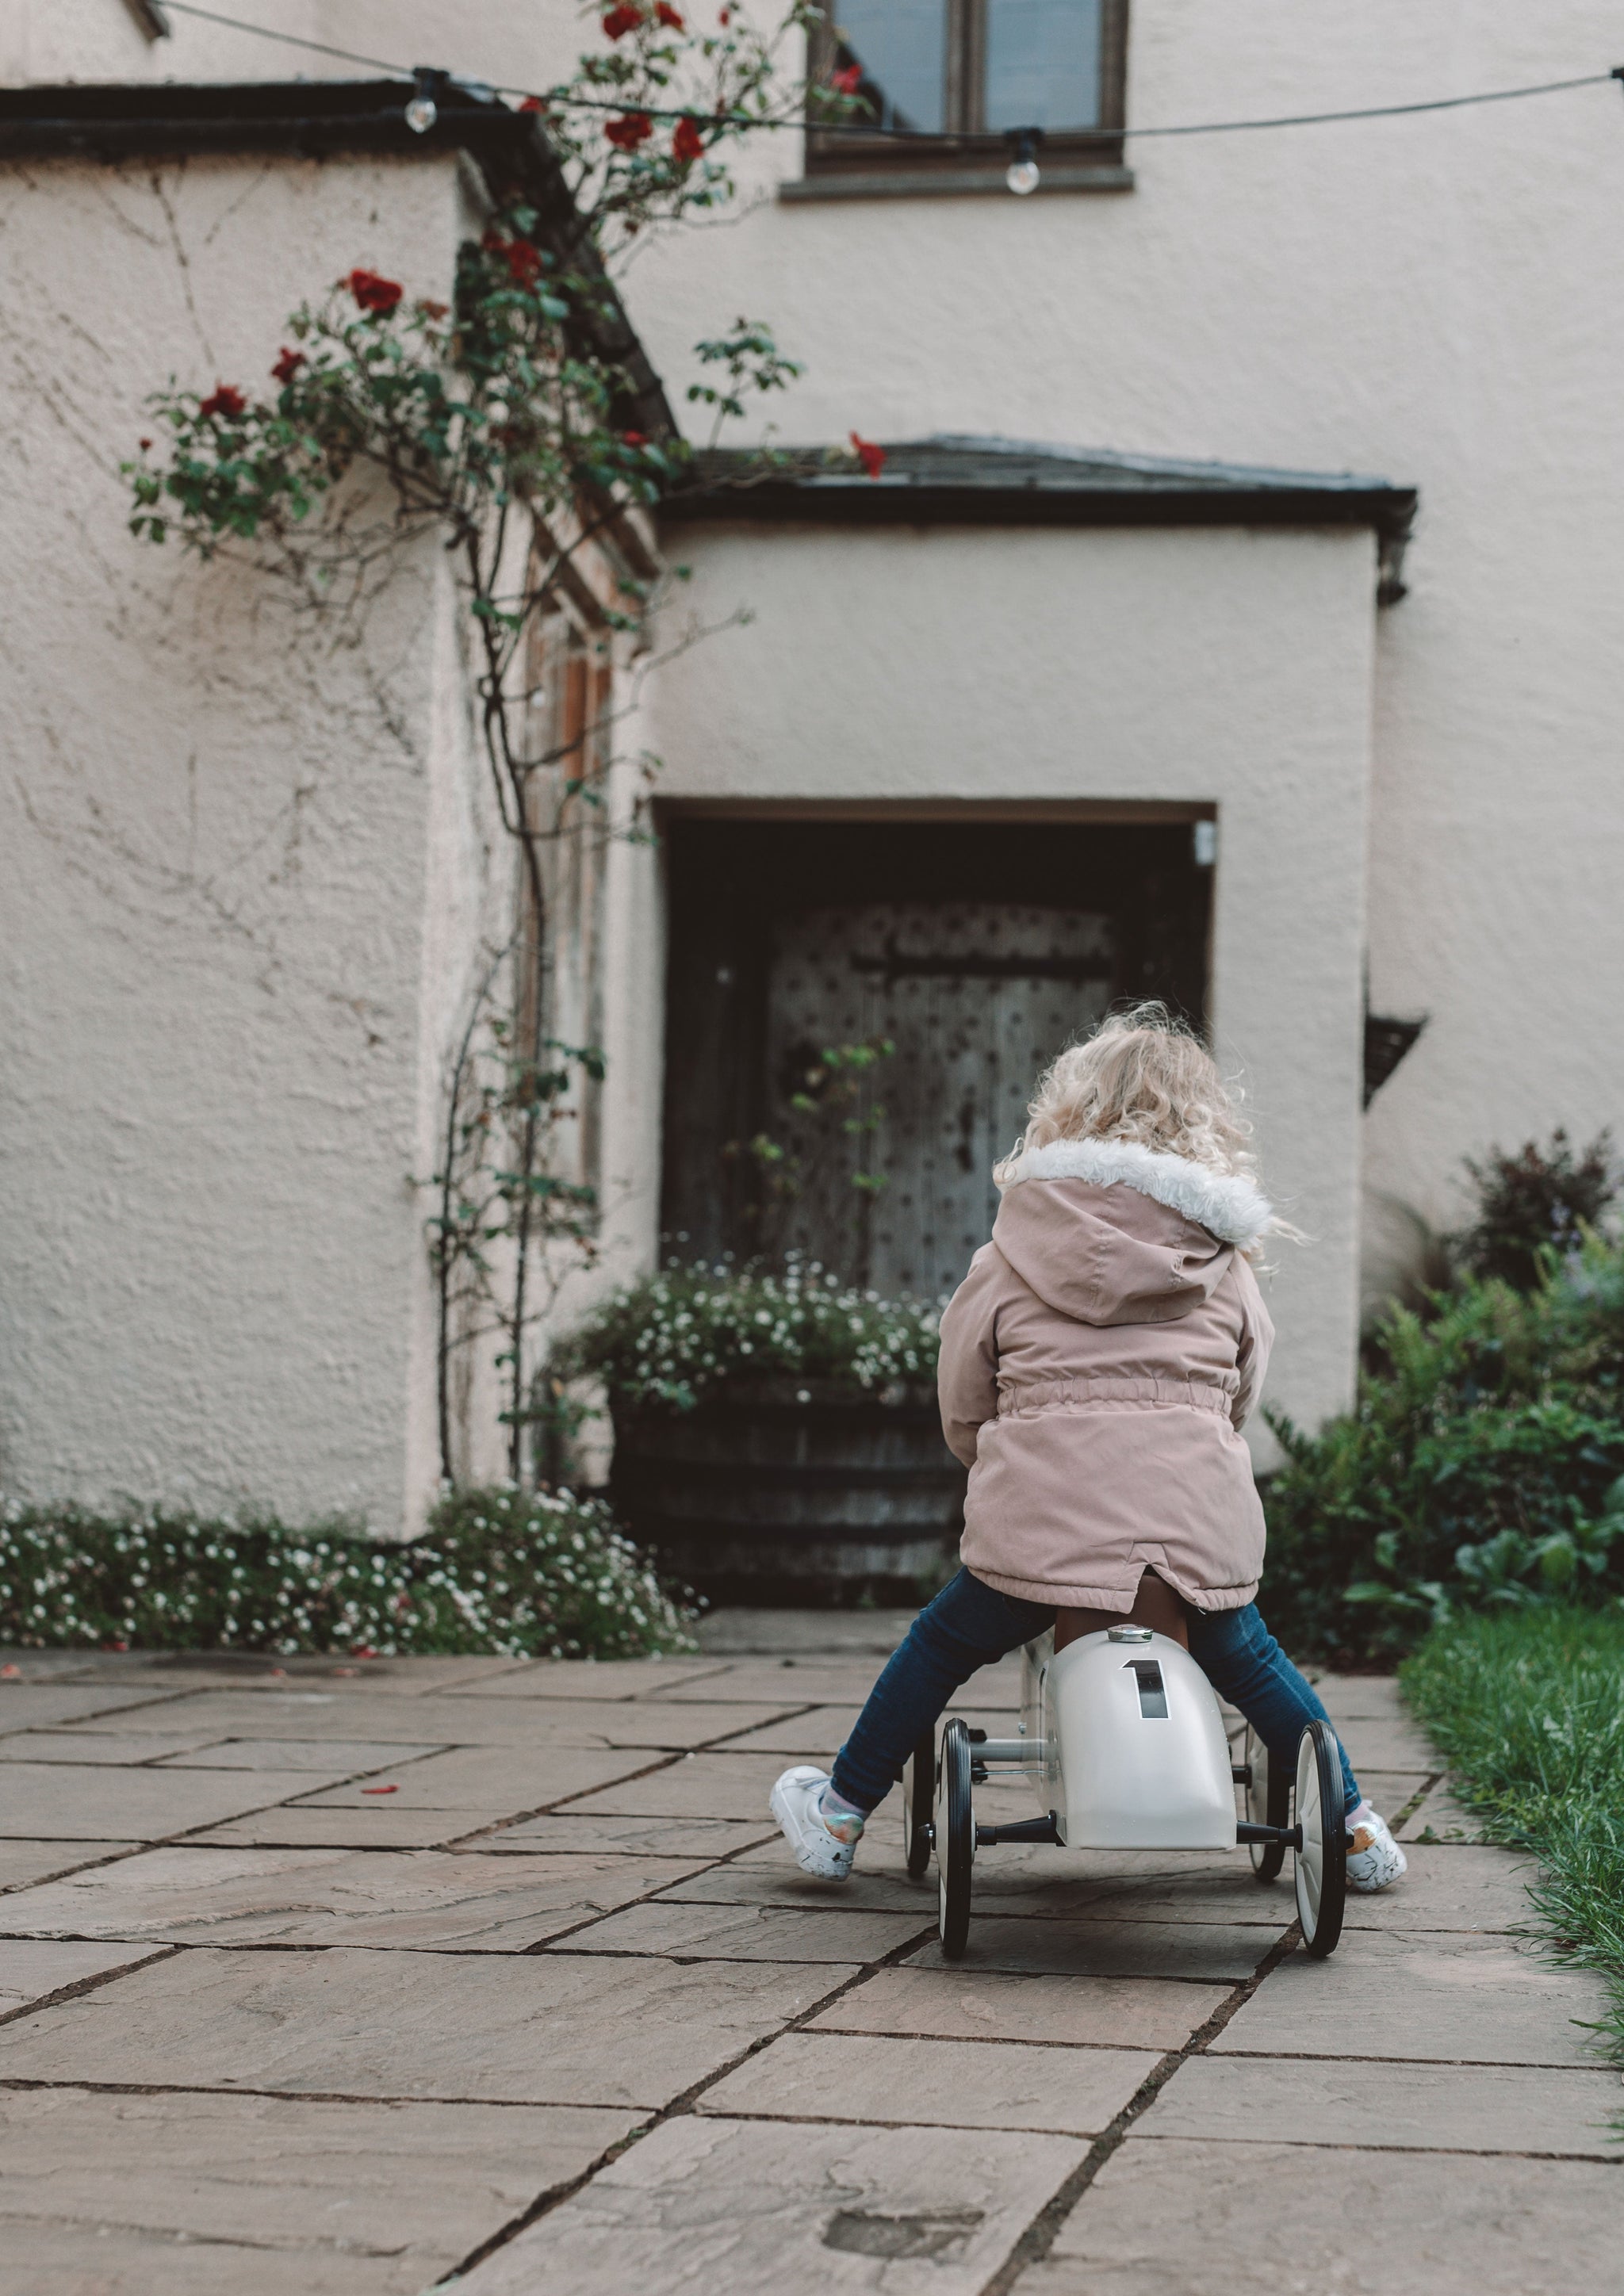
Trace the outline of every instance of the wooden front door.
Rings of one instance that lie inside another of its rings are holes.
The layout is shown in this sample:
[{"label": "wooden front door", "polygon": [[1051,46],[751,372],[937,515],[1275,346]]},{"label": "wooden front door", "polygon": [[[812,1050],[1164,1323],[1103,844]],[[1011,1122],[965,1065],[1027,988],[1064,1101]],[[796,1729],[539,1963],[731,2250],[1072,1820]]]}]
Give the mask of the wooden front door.
[{"label": "wooden front door", "polygon": [[668,1250],[685,1258],[800,1251],[870,1289],[932,1297],[953,1289],[989,1230],[997,1202],[990,1168],[1014,1144],[1040,1070],[1120,998],[1158,995],[1194,1019],[1202,1015],[1210,870],[1196,861],[1191,826],[713,822],[677,818],[667,827],[671,912],[664,1215]]}]

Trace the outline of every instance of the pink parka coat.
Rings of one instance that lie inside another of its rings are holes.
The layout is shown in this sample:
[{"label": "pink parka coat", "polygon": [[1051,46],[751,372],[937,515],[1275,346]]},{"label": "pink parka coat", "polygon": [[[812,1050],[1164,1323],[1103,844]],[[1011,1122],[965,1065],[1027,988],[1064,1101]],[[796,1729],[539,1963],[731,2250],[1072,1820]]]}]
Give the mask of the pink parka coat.
[{"label": "pink parka coat", "polygon": [[1265,1531],[1248,1450],[1239,1431],[1259,1390],[1274,1333],[1253,1274],[1240,1250],[1267,1226],[1271,1209],[1251,1182],[1129,1143],[1086,1139],[1057,1143],[1023,1155],[1007,1181],[993,1232],[942,1316],[939,1390],[946,1439],[970,1471],[961,1557],[976,1575],[1004,1593],[1040,1603],[1127,1611],[1149,1566],[1199,1611],[1240,1608],[1257,1594]]}]

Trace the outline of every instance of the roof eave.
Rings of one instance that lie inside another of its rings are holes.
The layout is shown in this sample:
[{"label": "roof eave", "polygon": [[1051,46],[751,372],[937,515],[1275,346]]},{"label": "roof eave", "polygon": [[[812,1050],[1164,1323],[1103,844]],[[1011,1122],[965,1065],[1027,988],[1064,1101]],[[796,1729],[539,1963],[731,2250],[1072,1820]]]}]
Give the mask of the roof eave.
[{"label": "roof eave", "polygon": [[1393,539],[1408,532],[1419,502],[1415,488],[1393,487],[1363,488],[1235,485],[1225,487],[1161,485],[1144,488],[918,481],[821,477],[804,480],[762,479],[737,485],[722,482],[672,498],[662,513],[669,521],[796,521],[859,525],[944,524],[1103,527],[1367,526]]}]

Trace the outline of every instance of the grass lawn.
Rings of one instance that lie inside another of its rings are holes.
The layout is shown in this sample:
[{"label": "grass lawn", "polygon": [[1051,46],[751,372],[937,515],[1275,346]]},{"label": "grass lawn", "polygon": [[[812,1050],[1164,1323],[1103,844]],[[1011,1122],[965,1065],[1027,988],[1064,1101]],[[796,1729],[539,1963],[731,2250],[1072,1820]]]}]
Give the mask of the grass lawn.
[{"label": "grass lawn", "polygon": [[1614,2054],[1624,2055],[1624,1608],[1600,1611],[1539,1606],[1464,1617],[1435,1629],[1399,1672],[1408,1701],[1448,1759],[1460,1797],[1480,1816],[1490,1838],[1533,1850],[1542,1866],[1533,1901],[1564,1958],[1603,1971],[1610,1983],[1611,2003],[1604,2029]]}]

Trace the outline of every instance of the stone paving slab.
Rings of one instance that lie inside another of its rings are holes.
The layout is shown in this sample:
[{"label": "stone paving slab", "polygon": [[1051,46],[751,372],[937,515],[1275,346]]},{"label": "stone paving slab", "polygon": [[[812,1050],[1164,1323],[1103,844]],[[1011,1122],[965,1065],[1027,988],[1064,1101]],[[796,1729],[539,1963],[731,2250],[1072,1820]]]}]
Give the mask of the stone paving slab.
[{"label": "stone paving slab", "polygon": [[545,1849],[577,1849],[638,1856],[688,1856],[718,1859],[779,1836],[769,1817],[758,1821],[586,1816],[565,1811],[519,1821],[472,1845],[482,1853],[506,1855]]},{"label": "stone paving slab", "polygon": [[1337,1723],[1338,1734],[1357,1771],[1367,1770],[1431,1775],[1439,1767],[1435,1751],[1419,1729],[1404,1717],[1351,1718]]},{"label": "stone paving slab", "polygon": [[367,1693],[410,1697],[441,1689],[453,1689],[511,1671],[523,1661],[488,1655],[398,1656],[366,1659],[339,1654],[286,1654],[236,1652],[176,1652],[135,1651],[91,1653],[77,1678],[117,1685],[152,1698],[174,1690],[211,1689],[227,1685],[259,1686],[270,1692],[314,1684],[363,1684]]},{"label": "stone paving slab", "polygon": [[1382,1770],[1368,1765],[1357,1766],[1357,1774],[1363,1792],[1383,1816],[1392,1819],[1430,1785],[1438,1774],[1437,1757],[1431,1767],[1425,1771]]},{"label": "stone paving slab", "polygon": [[[169,1757],[192,1754],[208,1740],[195,1732],[111,1732],[83,1728],[71,1730],[21,1732],[0,1738],[0,1763],[60,1763],[99,1767],[129,1767],[160,1762]],[[340,1767],[333,1759],[324,1759],[318,1767],[330,1774]]]},{"label": "stone paving slab", "polygon": [[1357,1676],[1311,1673],[1309,1677],[1337,1726],[1362,1719],[1404,1720],[1408,1715],[1394,1676]]},{"label": "stone paving slab", "polygon": [[656,1955],[728,1961],[872,1962],[917,1939],[935,1920],[934,1907],[908,1915],[870,1912],[804,1911],[772,1906],[694,1906],[652,1903],[630,1907],[571,1936],[566,1948],[570,1952]]},{"label": "stone paving slab", "polygon": [[603,1751],[551,1747],[540,1748],[462,1748],[378,1770],[365,1781],[353,1781],[301,1797],[306,1808],[359,1808],[381,1797],[380,1785],[391,1784],[397,1790],[391,1798],[403,1809],[499,1809],[508,1816],[524,1813],[635,1775],[660,1758],[645,1750]]},{"label": "stone paving slab", "polygon": [[1091,2136],[1108,2127],[1161,2061],[1159,2053],[1116,2048],[1074,2050],[996,2041],[877,2038],[823,2032],[787,2034],[701,2095],[698,2111],[754,2117],[1032,2131]]},{"label": "stone paving slab", "polygon": [[1472,1846],[1484,1843],[1483,1822],[1456,1798],[1446,1778],[1431,1788],[1397,1832],[1401,1841]]},{"label": "stone paving slab", "polygon": [[782,1856],[769,1863],[737,1862],[712,1866],[662,1893],[662,1902],[723,1906],[795,1907],[817,1913],[890,1912],[906,1914],[922,1922],[936,1921],[938,1887],[933,1871],[919,1882],[909,1882],[899,1860],[894,1872],[865,1872],[858,1866],[844,1882],[837,1883],[803,1873]]},{"label": "stone paving slab", "polygon": [[808,2030],[1031,2042],[1053,2046],[1147,2049],[1161,2052],[1177,2049],[1228,1999],[1230,1988],[1158,1979],[1089,1978],[1019,1975],[978,1970],[967,1976],[960,1967],[928,1970],[905,1965],[876,1972],[811,2021]]},{"label": "stone paving slab", "polygon": [[289,2275],[296,2275],[297,2296],[415,2296],[422,2281],[399,2277],[404,2264],[380,2250],[365,2255],[313,2251],[288,2241],[285,2247],[261,2247],[251,2242],[193,2242],[188,2234],[133,2233],[114,2222],[10,2225],[0,2219],[5,2264],[12,2286],[30,2296],[223,2296],[222,2272],[229,2273],[229,2296],[292,2296]]},{"label": "stone paving slab", "polygon": [[[850,1733],[861,1710],[857,1703],[817,1706],[804,1713],[774,1720],[754,1728],[730,1742],[737,1751],[773,1751],[781,1752],[787,1762],[796,1759],[830,1762]],[[956,1705],[953,1710],[971,1726],[1001,1736],[1013,1734],[1009,1710],[988,1707],[980,1709]]]},{"label": "stone paving slab", "polygon": [[661,1695],[701,1681],[719,1677],[726,1669],[725,1663],[710,1658],[680,1657],[615,1660],[521,1660],[508,1665],[502,1675],[468,1685],[466,1694],[506,1699],[619,1700]]},{"label": "stone paving slab", "polygon": [[111,1986],[0,2026],[0,2079],[342,2095],[658,2108],[823,1999],[857,1972],[854,1967],[748,1963],[680,1965],[667,1960],[570,1955],[413,1954],[345,1947],[324,1952],[191,1948],[134,1972]]},{"label": "stone paving slab", "polygon": [[[1281,1933],[1269,1928],[1209,1923],[1123,1923],[1102,1920],[1025,1920],[991,1916],[972,1919],[965,1956],[956,1966],[965,1972],[992,1969],[1067,1975],[1172,1977],[1234,1983],[1250,1980]],[[908,1958],[910,1965],[924,1968],[946,1966],[939,1943],[934,1939]]]},{"label": "stone paving slab", "polygon": [[81,1649],[26,1647],[0,1643],[0,1693],[18,1684],[75,1679],[84,1673],[92,1653]]},{"label": "stone paving slab", "polygon": [[349,1849],[370,1851],[440,1849],[477,1834],[484,1847],[484,1829],[500,1826],[510,1813],[498,1810],[421,1810],[397,1808],[394,1799],[380,1799],[352,1809],[286,1805],[200,1832],[191,1838],[205,1847]]},{"label": "stone paving slab", "polygon": [[1013,2132],[801,2127],[686,2116],[664,2123],[532,2227],[496,2251],[459,2284],[457,2296],[692,2296],[699,2291],[769,2296],[844,2296],[877,2291],[893,2296],[977,2296],[1031,2218],[1085,2155],[1082,2141]]},{"label": "stone paving slab", "polygon": [[498,1860],[465,1855],[185,1847],[160,1849],[0,1900],[0,1932],[21,1937],[62,1935],[222,1945],[348,1945],[518,1952],[629,1903],[693,1870],[693,1861],[565,1854]]},{"label": "stone paving slab", "polygon": [[209,1743],[193,1751],[166,1758],[160,1767],[177,1768],[315,1771],[372,1774],[389,1765],[429,1756],[446,1750],[438,1742],[403,1742],[333,1739],[311,1740],[277,1737],[230,1739]]},{"label": "stone paving slab", "polygon": [[52,1727],[86,1718],[144,1710],[150,1717],[144,1727],[162,1727],[163,1698],[150,1691],[123,1691],[112,1686],[22,1685],[0,1684],[0,1733]]},{"label": "stone paving slab", "polygon": [[1021,2296],[1256,2296],[1270,2288],[1346,2296],[1564,2296],[1615,2287],[1619,2276],[1619,2169],[1593,2163],[1394,2153],[1265,2144],[1213,2144],[1128,2136],[1060,2229],[1048,2261],[1021,2277]]},{"label": "stone paving slab", "polygon": [[117,1970],[135,1966],[152,1956],[139,1946],[30,1940],[0,1938],[0,2018],[4,2018],[72,1987]]},{"label": "stone paving slab", "polygon": [[1408,1871],[1400,1887],[1370,1896],[1349,1893],[1343,1934],[1352,1931],[1433,1930],[1467,1933],[1510,1932],[1528,1929],[1533,1918],[1527,1889],[1538,1872],[1534,1861],[1500,1846],[1406,1844]]},{"label": "stone paving slab", "polygon": [[104,1840],[115,1837],[152,1841],[201,1828],[311,1789],[312,1773],[218,1773],[164,1771],[18,1763],[6,1767],[0,1800],[0,1833],[8,1837]]},{"label": "stone paving slab", "polygon": [[1212,2046],[1218,2051],[1506,2064],[1595,2064],[1594,2039],[1573,2021],[1599,2021],[1605,2011],[1608,1989],[1597,1972],[1561,1967],[1532,1948],[1505,1937],[1396,1931],[1364,1936],[1321,1964],[1296,1952],[1237,2013]]},{"label": "stone paving slab", "polygon": [[[322,1689],[302,1686],[203,1690],[117,1723],[97,1717],[97,1728],[194,1728],[207,1740],[291,1738],[318,1742],[378,1741],[395,1747],[430,1743],[443,1747],[599,1743],[603,1733],[596,1724],[578,1734],[572,1726],[589,1708],[439,1695],[384,1696],[340,1684]],[[630,1707],[605,1707],[605,1715],[629,1714]]]},{"label": "stone paving slab", "polygon": [[[1275,1937],[1297,1917],[1289,1860],[1284,1873],[1273,1884],[1259,1884],[1243,1852],[1230,1854],[1226,1867],[1186,1874],[1176,1872],[1142,1878],[1097,1879],[1091,1885],[1084,1918],[1163,1923],[1226,1923],[1266,1927]],[[978,1859],[977,1894],[983,1895]],[[997,1911],[1014,1910],[999,1900]],[[987,1854],[990,1861],[999,1855],[996,1849]]]},{"label": "stone paving slab", "polygon": [[668,1699],[586,1702],[537,1701],[523,1709],[529,1725],[523,1742],[683,1751],[699,1749],[716,1740],[734,1744],[741,1734],[776,1720],[785,1710],[783,1705],[705,1702],[698,1699],[687,1703]]},{"label": "stone paving slab", "polygon": [[711,1611],[699,1620],[693,1632],[705,1656],[735,1657],[750,1655],[861,1658],[873,1661],[876,1671],[905,1637],[917,1613],[915,1610],[797,1611],[741,1605]]},{"label": "stone paving slab", "polygon": [[[136,1846],[127,1841],[85,1841],[68,1843],[55,1841],[0,1839],[0,1893],[33,1885],[103,1858],[124,1854]],[[4,1928],[4,1914],[0,1912],[0,1928]]]},{"label": "stone paving slab", "polygon": [[1624,2160],[1624,2143],[1609,2129],[1620,2094],[1617,2072],[1498,2066],[1487,2074],[1481,2067],[1206,2054],[1191,2057],[1177,2070],[1135,2126],[1136,2135],[1304,2144],[1373,2145],[1398,2149],[1565,2155]]},{"label": "stone paving slab", "polygon": [[709,1753],[687,1756],[637,1778],[576,1799],[570,1808],[578,1813],[629,1816],[755,1819],[767,1816],[769,1791],[784,1767],[781,1758],[767,1755]]},{"label": "stone paving slab", "polygon": [[[1250,1874],[1250,1863],[1235,1849],[1192,1852],[1068,1850],[1046,1843],[1007,1842],[984,1849],[974,1864],[974,1890],[978,1905],[984,1895],[1007,1890],[1038,1903],[1052,1897],[1058,1904],[1070,1893],[1087,1903],[1114,1886],[1195,1881],[1202,1875]],[[851,1882],[904,1879],[900,1800],[888,1800],[863,1838]],[[775,1872],[788,1885],[803,1879],[811,1889],[830,1887],[800,1874],[775,1826],[768,1839],[736,1862],[742,1869]],[[1035,1814],[1034,1800],[1024,1786],[1000,1792],[990,1786],[975,1790],[977,1813],[997,1822]]]},{"label": "stone paving slab", "polygon": [[[701,1683],[679,1685],[663,1693],[683,1702],[698,1698],[721,1702],[757,1702],[802,1706],[826,1705],[860,1706],[871,1690],[883,1661],[778,1661],[759,1659],[738,1660]],[[964,1688],[954,1708],[975,1706],[1008,1711],[1019,1708],[1020,1679],[1018,1666],[1009,1664],[980,1670]]]},{"label": "stone paving slab", "polygon": [[214,2095],[112,2095],[70,2088],[0,2096],[0,2243],[15,2291],[151,2296],[176,2290],[202,2296],[351,2296],[351,2291],[413,2296],[547,2191],[573,2180],[638,2125],[636,2113],[568,2107],[340,2103]]}]

